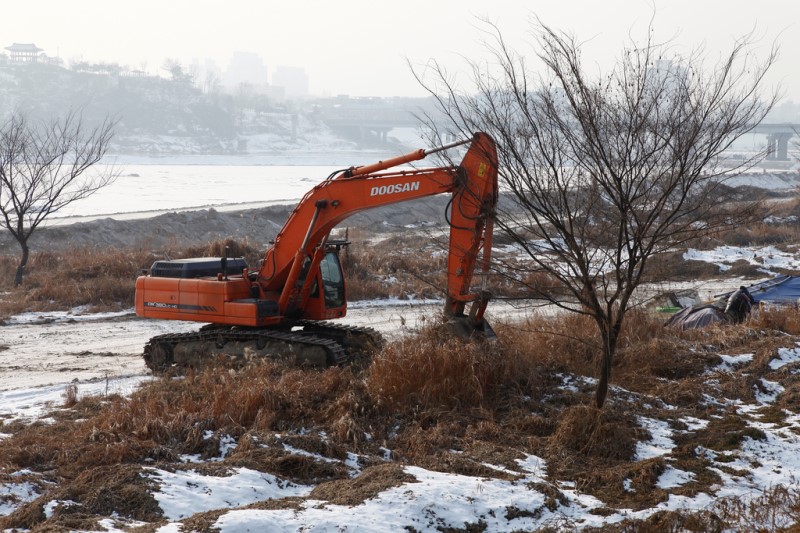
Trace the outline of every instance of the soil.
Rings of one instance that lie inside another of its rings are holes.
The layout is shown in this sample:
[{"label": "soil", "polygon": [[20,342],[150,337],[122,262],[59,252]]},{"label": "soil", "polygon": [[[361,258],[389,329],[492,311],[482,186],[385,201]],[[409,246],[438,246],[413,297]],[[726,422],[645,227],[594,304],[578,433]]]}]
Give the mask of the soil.
[{"label": "soil", "polygon": [[[68,224],[57,224],[57,219],[36,231],[29,242],[32,250],[53,250],[71,247],[139,247],[156,251],[170,245],[185,246],[208,242],[227,237],[245,239],[254,246],[266,248],[292,212],[294,205],[275,205],[255,209],[228,212],[211,209],[194,211],[170,212],[151,217],[126,220],[106,218]],[[365,211],[348,218],[340,227],[369,228],[370,232],[385,233],[419,227],[438,226],[443,224],[447,198],[435,197],[414,201],[413,210],[406,204],[398,204]],[[0,232],[0,254],[17,253],[18,245],[8,232]]]}]

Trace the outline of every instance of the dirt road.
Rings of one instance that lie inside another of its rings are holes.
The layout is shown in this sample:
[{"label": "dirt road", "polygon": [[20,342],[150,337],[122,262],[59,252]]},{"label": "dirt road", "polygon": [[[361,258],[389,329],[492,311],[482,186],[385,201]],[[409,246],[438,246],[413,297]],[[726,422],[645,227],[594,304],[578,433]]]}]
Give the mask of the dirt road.
[{"label": "dirt road", "polygon": [[[193,331],[201,325],[196,323],[139,319],[131,313],[112,316],[104,315],[73,315],[61,314],[36,314],[0,327],[0,391],[76,382],[82,383],[121,377],[149,374],[141,356],[143,347],[149,338],[165,333]],[[342,323],[374,327],[390,339],[418,327],[427,318],[436,316],[442,305],[437,302],[421,302],[413,303],[397,301],[393,302],[360,302],[353,304]],[[499,303],[493,312],[506,317],[525,312]]]}]

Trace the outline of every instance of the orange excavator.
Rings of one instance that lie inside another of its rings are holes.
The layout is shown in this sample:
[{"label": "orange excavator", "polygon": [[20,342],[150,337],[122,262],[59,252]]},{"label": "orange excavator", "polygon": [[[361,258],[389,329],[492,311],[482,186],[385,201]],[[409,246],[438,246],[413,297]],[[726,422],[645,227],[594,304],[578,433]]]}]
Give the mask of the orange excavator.
[{"label": "orange excavator", "polygon": [[[199,366],[220,355],[245,359],[279,355],[320,366],[343,363],[359,351],[383,341],[374,329],[339,325],[328,320],[344,317],[347,310],[346,287],[338,252],[347,242],[330,238],[331,230],[348,217],[363,210],[443,193],[452,193],[448,210],[450,230],[445,318],[458,336],[495,336],[484,316],[490,296],[485,289],[473,289],[472,282],[477,267],[488,273],[495,211],[498,195],[496,145],[490,136],[477,132],[472,138],[427,150],[422,149],[388,160],[336,172],[308,192],[292,212],[256,270],[250,270],[243,259],[222,257],[155,261],[149,272],[136,280],[136,312],[139,317],[208,323],[195,332],[160,335],[149,340],[143,356],[149,368],[159,373],[173,366]],[[441,151],[470,144],[460,165],[409,170],[405,165]]]}]

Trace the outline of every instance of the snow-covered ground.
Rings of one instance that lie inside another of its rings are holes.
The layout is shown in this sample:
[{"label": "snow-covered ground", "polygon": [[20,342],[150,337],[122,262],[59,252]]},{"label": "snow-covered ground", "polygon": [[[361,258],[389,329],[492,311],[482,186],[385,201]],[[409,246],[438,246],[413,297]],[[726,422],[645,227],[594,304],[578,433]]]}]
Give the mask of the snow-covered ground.
[{"label": "snow-covered ground", "polygon": [[[481,523],[487,532],[531,531],[546,527],[569,530],[609,525],[628,519],[644,519],[661,511],[675,510],[694,511],[711,510],[718,498],[733,498],[745,503],[761,496],[766,490],[780,485],[797,488],[800,469],[800,415],[790,414],[782,423],[750,422],[766,436],[760,440],[746,439],[739,451],[723,454],[700,447],[695,451],[709,460],[721,480],[714,488],[714,494],[702,491],[692,496],[672,494],[694,480],[695,474],[668,463],[656,481],[656,487],[671,493],[663,502],[646,509],[609,509],[601,500],[581,492],[572,482],[554,482],[548,478],[548,464],[544,459],[527,453],[512,466],[487,463],[482,465],[505,475],[506,479],[439,472],[415,466],[402,467],[412,480],[382,491],[356,505],[343,505],[307,498],[314,487],[291,482],[267,473],[240,467],[228,469],[224,475],[211,475],[195,467],[201,458],[185,455],[183,468],[166,470],[156,467],[146,467],[143,474],[158,483],[152,493],[168,523],[156,529],[161,533],[184,532],[182,521],[198,513],[224,509],[212,526],[223,533],[258,531],[295,532],[342,532],[347,531],[390,532],[409,530],[431,532]],[[638,423],[652,435],[637,445],[636,461],[669,456],[682,430],[662,420],[641,416]],[[57,386],[36,389],[24,389],[2,395],[2,405],[16,416],[35,420],[46,411],[35,406],[44,400],[58,405],[62,400]],[[24,480],[26,471],[13,474],[10,481],[0,483],[0,515],[7,514],[17,506],[39,497],[35,486]],[[793,374],[800,372],[800,347],[779,349],[768,365],[774,370],[786,368]],[[752,404],[728,400],[728,408],[744,416],[758,419],[757,410],[775,402],[777,394],[766,394]],[[312,456],[317,460],[342,462],[353,479],[362,473],[358,457],[351,453],[344,459],[333,459],[283,445],[287,450]],[[251,503],[296,496],[305,498],[292,509],[243,508]],[[752,359],[752,353],[736,356],[723,356],[723,363],[712,372],[735,372],[735,367]],[[106,531],[120,531],[143,524],[118,518],[110,518],[101,522]],[[124,393],[145,377],[110,380],[113,391]],[[220,438],[220,460],[236,448],[236,440],[231,437]],[[709,421],[688,417],[679,419],[689,431],[704,427]],[[109,383],[96,383],[91,386],[81,384],[82,394],[100,394]],[[792,517],[778,514],[767,527],[786,527],[793,523]],[[56,508],[75,504],[68,501],[50,501],[44,506],[46,515]],[[592,379],[564,375],[564,388]],[[615,387],[614,397],[635,396],[629,392]],[[547,500],[555,489],[560,495],[555,506]],[[665,403],[660,407],[667,412],[676,408]],[[661,399],[643,398],[656,404]],[[636,490],[626,481],[627,491]]]},{"label": "snow-covered ground", "polygon": [[[69,385],[77,382],[82,390],[85,384],[103,383],[112,380],[149,375],[141,355],[148,338],[161,334],[194,331],[200,324],[189,322],[140,319],[134,316],[133,310],[117,313],[88,314],[79,308],[66,312],[27,313],[9,318],[4,326],[0,326],[0,415],[13,415],[15,409],[11,391],[46,385],[62,391]],[[438,315],[443,303],[435,300],[404,300],[394,299],[351,302],[344,324],[373,327],[387,337],[392,338],[419,327],[426,320]],[[493,304],[491,314],[498,320],[514,320],[534,311],[529,307],[499,301]],[[30,403],[36,396],[35,391],[25,392],[25,402]],[[50,401],[51,394],[43,389],[42,403]]]},{"label": "snow-covered ground", "polygon": [[717,265],[721,272],[728,271],[737,261],[744,261],[756,267],[767,276],[775,275],[778,269],[783,270],[800,270],[800,255],[796,248],[791,251],[780,250],[773,246],[751,247],[720,246],[710,250],[699,250],[691,248],[683,255],[684,259],[692,261],[703,261]]},{"label": "snow-covered ground", "polygon": [[[754,422],[767,438],[746,441],[731,463],[730,454],[723,458],[712,450],[698,449],[713,463],[722,465],[714,470],[722,480],[713,493],[700,492],[693,496],[673,494],[659,504],[643,510],[615,509],[609,514],[606,504],[569,482],[555,483],[547,477],[547,461],[527,454],[514,465],[483,465],[504,474],[505,479],[438,472],[415,466],[402,467],[413,480],[382,491],[356,505],[343,505],[307,498],[314,486],[297,484],[263,472],[241,467],[228,469],[225,475],[213,475],[195,466],[200,457],[183,456],[184,467],[169,471],[155,467],[144,468],[144,475],[158,483],[152,494],[169,522],[156,530],[163,533],[183,532],[182,521],[200,512],[224,509],[212,526],[225,533],[254,531],[317,532],[342,531],[390,532],[408,530],[432,532],[482,523],[488,532],[523,530],[599,527],[629,519],[642,519],[664,510],[709,510],[720,497],[736,498],[745,502],[762,494],[764,489],[780,485],[796,488],[800,467],[800,415],[791,415],[780,424]],[[128,313],[89,315],[78,309],[66,313],[26,314],[13,317],[0,331],[5,349],[0,352],[0,417],[6,420],[38,420],[63,403],[69,386],[76,386],[79,395],[128,394],[144,381],[150,380],[139,355],[146,338],[159,333],[194,328],[193,324],[134,319]],[[373,326],[392,336],[414,328],[438,310],[442,302],[374,301],[353,304],[347,323]],[[652,436],[636,445],[636,461],[667,456],[676,448],[676,436],[682,431],[662,420],[641,416],[638,423]],[[10,514],[18,506],[36,499],[40,494],[22,471],[0,483],[0,516]],[[775,402],[781,390],[780,384],[764,381],[755,404],[729,401],[729,407],[744,416]],[[664,491],[675,492],[694,479],[694,474],[669,463],[655,485]],[[779,350],[768,366],[774,370],[800,373],[800,347]],[[291,496],[304,497],[293,509],[246,509],[247,504]],[[713,372],[732,372],[753,359],[752,355],[722,356],[722,364]],[[357,456],[350,453],[344,460],[313,455],[317,461],[340,461],[354,479],[362,472]],[[111,517],[100,524],[108,531],[122,531],[141,523]],[[499,303],[505,309],[494,316],[514,319],[531,311]],[[237,446],[233,436],[220,439],[221,458]],[[575,376],[564,376],[565,389],[592,379]],[[708,420],[681,419],[689,430],[704,426]],[[53,501],[44,505],[46,514],[73,502]],[[543,487],[550,487],[561,495],[555,508]],[[617,397],[633,394],[616,387],[612,394]],[[787,525],[791,519],[779,515],[777,523]],[[667,412],[675,407],[662,405]],[[660,399],[644,399],[657,404]]]},{"label": "snow-covered ground", "polygon": [[[779,485],[797,487],[797,475],[800,471],[800,440],[795,432],[800,429],[800,415],[790,416],[780,428],[775,424],[757,424],[767,437],[759,441],[748,440],[733,464],[725,459],[728,469],[715,469],[723,481],[714,496],[703,491],[692,497],[671,494],[666,501],[645,510],[619,509],[610,514],[594,512],[606,508],[601,501],[568,484],[557,486],[564,498],[554,510],[547,507],[541,487],[549,485],[546,461],[531,454],[518,461],[515,469],[489,464],[485,466],[513,474],[517,478],[511,481],[437,472],[411,466],[404,468],[416,481],[386,490],[356,506],[334,505],[324,501],[305,500],[297,510],[232,510],[222,515],[213,526],[225,533],[253,531],[316,532],[345,531],[393,532],[413,529],[417,531],[440,531],[444,528],[462,528],[482,521],[489,532],[532,531],[547,527],[570,530],[574,528],[601,527],[628,519],[645,519],[660,511],[677,510],[697,511],[710,510],[717,499],[727,497],[746,502],[761,495],[765,489]],[[155,495],[167,518],[177,522],[158,528],[159,533],[179,532],[181,519],[206,510],[237,507],[258,500],[265,494],[273,498],[308,494],[312,487],[297,486],[247,469],[239,469],[230,477],[203,476],[187,465],[187,469],[173,473],[152,469],[162,488]],[[668,454],[676,447],[672,437],[678,432],[662,421],[642,419],[641,423],[652,435],[651,440],[640,443],[637,460]],[[669,464],[657,479],[656,486],[664,490],[675,489],[692,481],[694,475]],[[767,527],[786,527],[793,523],[791,516],[778,516]],[[800,357],[800,348],[781,351],[780,358],[796,362]],[[732,405],[744,415],[771,402],[766,401],[757,405]],[[502,511],[513,508],[528,511],[515,517]],[[712,450],[699,450],[713,462],[718,458]],[[686,419],[685,424],[696,424],[705,422]],[[732,474],[732,469],[748,473],[744,475]]]}]

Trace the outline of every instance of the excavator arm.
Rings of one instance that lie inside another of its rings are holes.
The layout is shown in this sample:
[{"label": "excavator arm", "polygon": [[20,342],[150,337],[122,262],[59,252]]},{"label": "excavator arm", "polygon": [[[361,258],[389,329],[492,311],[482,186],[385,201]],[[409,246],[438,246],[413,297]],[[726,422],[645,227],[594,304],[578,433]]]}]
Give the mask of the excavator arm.
[{"label": "excavator arm", "polygon": [[[386,205],[449,192],[453,194],[449,212],[450,236],[448,263],[446,315],[461,318],[468,302],[478,302],[471,312],[472,319],[480,324],[488,299],[486,291],[470,292],[474,273],[480,261],[483,272],[487,271],[491,250],[492,224],[497,198],[497,159],[495,144],[487,134],[477,133],[473,138],[428,151],[420,150],[386,161],[367,166],[347,169],[314,187],[299,203],[276,237],[274,244],[265,254],[257,279],[261,297],[279,293],[278,313],[285,316],[304,304],[304,287],[307,283],[306,270],[313,272],[318,264],[329,233],[340,222],[358,212]],[[468,143],[470,147],[459,165],[426,169],[385,171],[393,167],[421,159],[435,152]]]}]

